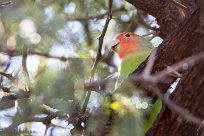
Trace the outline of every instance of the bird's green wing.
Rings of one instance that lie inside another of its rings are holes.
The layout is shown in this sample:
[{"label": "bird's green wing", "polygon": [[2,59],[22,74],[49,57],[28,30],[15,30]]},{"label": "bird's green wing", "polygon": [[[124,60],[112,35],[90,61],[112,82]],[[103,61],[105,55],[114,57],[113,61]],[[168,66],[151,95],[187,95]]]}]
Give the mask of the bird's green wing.
[{"label": "bird's green wing", "polygon": [[154,47],[152,43],[145,38],[141,36],[137,36],[139,37],[139,41],[141,45],[146,49],[144,50],[150,50]]},{"label": "bird's green wing", "polygon": [[150,53],[150,50],[145,50],[140,52],[134,53],[133,53],[127,56],[121,61],[121,66],[120,64],[118,76],[115,86],[115,90],[119,87],[124,80],[125,79],[129,76],[128,75],[132,73],[143,61],[147,58]]},{"label": "bird's green wing", "polygon": [[127,75],[126,76],[126,77],[134,71],[149,55],[150,54],[150,50],[145,50],[140,52],[134,53],[133,53],[127,56],[122,60],[120,70],[120,74],[123,76]]}]

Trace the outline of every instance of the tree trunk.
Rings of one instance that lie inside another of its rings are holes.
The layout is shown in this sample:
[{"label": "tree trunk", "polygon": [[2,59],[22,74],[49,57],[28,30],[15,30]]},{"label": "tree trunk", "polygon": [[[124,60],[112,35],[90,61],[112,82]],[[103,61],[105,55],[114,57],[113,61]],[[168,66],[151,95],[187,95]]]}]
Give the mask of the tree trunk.
[{"label": "tree trunk", "polygon": [[[201,0],[176,0],[179,2],[188,7],[188,9],[184,9],[173,3],[172,0],[131,0],[126,0],[137,8],[141,9],[152,15],[156,17],[157,21],[160,26],[161,37],[164,38],[164,42],[158,47],[158,50],[155,63],[153,67],[153,73],[156,73],[160,71],[168,66],[173,64],[185,58],[196,54],[204,50],[204,37],[203,33],[204,27],[204,2]],[[183,75],[174,93],[170,97],[174,102],[180,106],[185,108],[198,117],[204,118],[204,65],[198,64],[186,71]],[[182,117],[171,111],[165,106],[164,106],[159,116],[150,131],[145,135],[150,136],[197,136],[197,130],[199,127],[188,122]],[[164,93],[176,79],[172,77],[167,77],[171,79],[164,82],[166,83],[162,83],[158,86]],[[134,72],[139,72],[143,70],[147,61],[146,61]]]},{"label": "tree trunk", "polygon": [[[197,64],[181,79],[175,91],[171,96],[171,99],[180,106],[185,108],[186,109],[187,109],[197,117],[202,118],[204,118],[204,69],[204,65],[198,64]],[[154,127],[147,135],[150,136],[165,136],[163,135],[170,136],[197,136],[197,131],[199,127],[188,122],[182,117],[172,112],[166,107],[164,107]]]}]

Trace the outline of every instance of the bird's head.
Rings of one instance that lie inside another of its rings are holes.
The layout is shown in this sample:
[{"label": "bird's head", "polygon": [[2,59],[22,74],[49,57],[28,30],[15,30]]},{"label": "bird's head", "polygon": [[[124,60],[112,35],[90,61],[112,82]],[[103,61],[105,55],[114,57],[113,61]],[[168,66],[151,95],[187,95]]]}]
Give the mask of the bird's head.
[{"label": "bird's head", "polygon": [[123,32],[121,33],[120,33],[113,38],[108,47],[109,47],[109,49],[113,51],[118,55],[120,59],[125,59],[123,58],[130,54],[133,53],[134,53],[143,49],[143,47],[140,43],[139,37],[135,34],[130,32]]}]

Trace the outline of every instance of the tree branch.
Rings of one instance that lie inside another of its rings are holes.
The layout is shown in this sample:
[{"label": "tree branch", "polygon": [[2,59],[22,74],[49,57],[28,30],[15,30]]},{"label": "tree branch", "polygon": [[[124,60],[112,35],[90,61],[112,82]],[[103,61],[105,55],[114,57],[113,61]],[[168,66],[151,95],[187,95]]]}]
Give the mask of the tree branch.
[{"label": "tree branch", "polygon": [[180,7],[175,7],[175,4],[171,2],[168,1],[170,0],[165,1],[157,0],[126,0],[137,8],[142,10],[155,17],[157,21],[157,23],[160,27],[159,31],[161,32],[160,35],[162,38],[166,38],[169,34],[182,24],[185,18],[191,14],[191,12],[195,10],[194,7],[194,2],[190,1],[185,1],[186,4],[188,4],[188,9],[190,9],[185,12],[185,16],[184,18],[183,13],[180,13]]},{"label": "tree branch", "polygon": [[[96,19],[99,20],[97,19],[102,19],[107,15],[109,14],[109,11],[105,12],[105,13],[93,16],[84,17],[72,18],[67,17],[67,20],[70,21],[84,21]],[[116,9],[113,9],[112,11],[112,15],[113,14],[117,12],[123,11],[127,11],[124,6],[122,6]]]},{"label": "tree branch", "polygon": [[[112,18],[112,4],[113,0],[109,0],[109,6],[108,13],[105,24],[100,37],[99,38],[99,42],[97,55],[95,60],[91,71],[90,81],[91,83],[94,79],[95,74],[97,66],[97,65],[101,59],[102,54],[101,53],[102,48],[103,44],[103,40],[105,36],[109,23]],[[85,113],[87,105],[91,95],[91,92],[88,92],[82,109],[83,113]]]},{"label": "tree branch", "polygon": [[150,83],[150,82],[145,80],[145,79],[142,81],[143,76],[138,76],[140,77],[135,77],[133,80],[137,82],[141,82],[148,89],[152,91],[153,91],[154,94],[159,98],[161,98],[162,102],[170,109],[171,109],[172,112],[175,112],[186,120],[191,122],[195,124],[196,125],[200,126],[202,122],[202,119],[197,117],[192,114],[187,110],[186,109],[179,106],[169,99],[163,95],[159,89],[156,85],[153,84],[155,83]]},{"label": "tree branch", "polygon": [[14,117],[14,120],[12,124],[8,127],[7,128],[2,130],[3,133],[10,133],[21,124],[23,123],[32,122],[42,122],[45,126],[46,124],[46,126],[51,124],[51,120],[57,117],[66,117],[68,116],[64,115],[59,111],[57,111],[50,107],[46,105],[41,105],[40,108],[46,112],[47,115],[48,113],[47,117],[34,117],[34,115],[31,115],[25,118],[25,116],[17,115]]},{"label": "tree branch", "polygon": [[[183,65],[186,64],[191,65],[191,67],[197,63],[201,63],[204,58],[204,52],[202,52],[196,55],[191,56],[180,61],[168,67],[162,70],[157,72],[157,73],[150,76],[151,71],[152,67],[152,64],[155,58],[153,58],[156,52],[155,53],[151,53],[153,54],[149,57],[151,58],[149,62],[147,62],[151,64],[147,67],[145,67],[145,71],[148,71],[141,74],[143,74],[143,78],[147,76],[149,78],[145,78],[145,79],[155,83],[163,82],[165,77],[169,76],[169,74],[175,71],[179,71],[179,70],[183,69]],[[85,83],[84,85],[84,89],[88,91],[95,90],[102,90],[106,87],[107,83],[111,82],[112,80],[113,82],[117,79],[115,78],[108,78],[108,77],[103,79],[94,81],[90,83]],[[135,76],[134,74],[129,77],[130,78],[134,78]],[[170,71],[169,68],[167,68],[169,67],[172,69]]]},{"label": "tree branch", "polygon": [[36,55],[44,57],[49,58],[57,59],[61,61],[66,61],[74,59],[82,59],[80,58],[75,58],[60,56],[54,56],[47,53],[45,53],[34,51],[29,51],[28,54]]},{"label": "tree branch", "polygon": [[[31,86],[32,83],[31,82],[27,68],[27,54],[28,50],[27,47],[28,49],[27,45],[25,45],[23,46],[22,57],[22,66],[23,70],[25,73],[26,83],[27,81],[28,86]],[[31,91],[30,89],[29,91]]]},{"label": "tree branch", "polygon": [[189,65],[193,66],[195,63],[200,62],[204,59],[204,52],[202,52],[198,54],[187,58],[170,66],[168,66],[172,69],[169,69],[167,68],[155,74],[154,73],[154,78],[152,80],[156,81],[156,82],[163,79],[163,78],[167,76],[171,73],[175,71],[179,71],[181,69],[185,69],[186,66],[187,68],[191,66]]},{"label": "tree branch", "polygon": [[1,75],[11,80],[12,80],[16,79],[10,74],[4,73],[5,72],[0,72],[0,76]]},{"label": "tree branch", "polygon": [[8,1],[6,2],[0,3],[0,7],[1,5],[2,7],[7,5],[12,4],[12,1]]},{"label": "tree branch", "polygon": [[170,0],[170,2],[174,3],[176,5],[181,8],[185,10],[189,10],[187,9],[189,8],[175,0]]}]

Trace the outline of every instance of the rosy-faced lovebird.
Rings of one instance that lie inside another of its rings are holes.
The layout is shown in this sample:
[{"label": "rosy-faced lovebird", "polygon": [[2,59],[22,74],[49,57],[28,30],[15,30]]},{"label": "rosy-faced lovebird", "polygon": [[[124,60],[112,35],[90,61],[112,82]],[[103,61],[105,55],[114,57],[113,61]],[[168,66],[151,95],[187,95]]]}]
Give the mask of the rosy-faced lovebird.
[{"label": "rosy-faced lovebird", "polygon": [[121,63],[118,69],[118,79],[115,88],[116,89],[119,84],[130,74],[148,57],[151,51],[151,49],[153,46],[149,41],[142,37],[131,32],[124,32],[120,33],[113,38],[109,45],[109,49],[110,49],[115,52],[120,59]]},{"label": "rosy-faced lovebird", "polygon": [[[146,39],[142,37],[131,32],[123,32],[121,33],[120,33],[113,38],[109,45],[109,49],[110,49],[115,52],[117,56],[118,56],[121,62],[119,67],[118,68],[118,77],[115,86],[115,90],[121,85],[122,81],[126,79],[133,71],[137,69],[137,68],[150,54],[153,47],[153,45]],[[160,100],[158,99],[155,104],[154,104],[150,113],[149,112],[149,117],[145,122],[144,130],[145,132],[150,128],[157,116],[161,109],[162,104]]]}]

